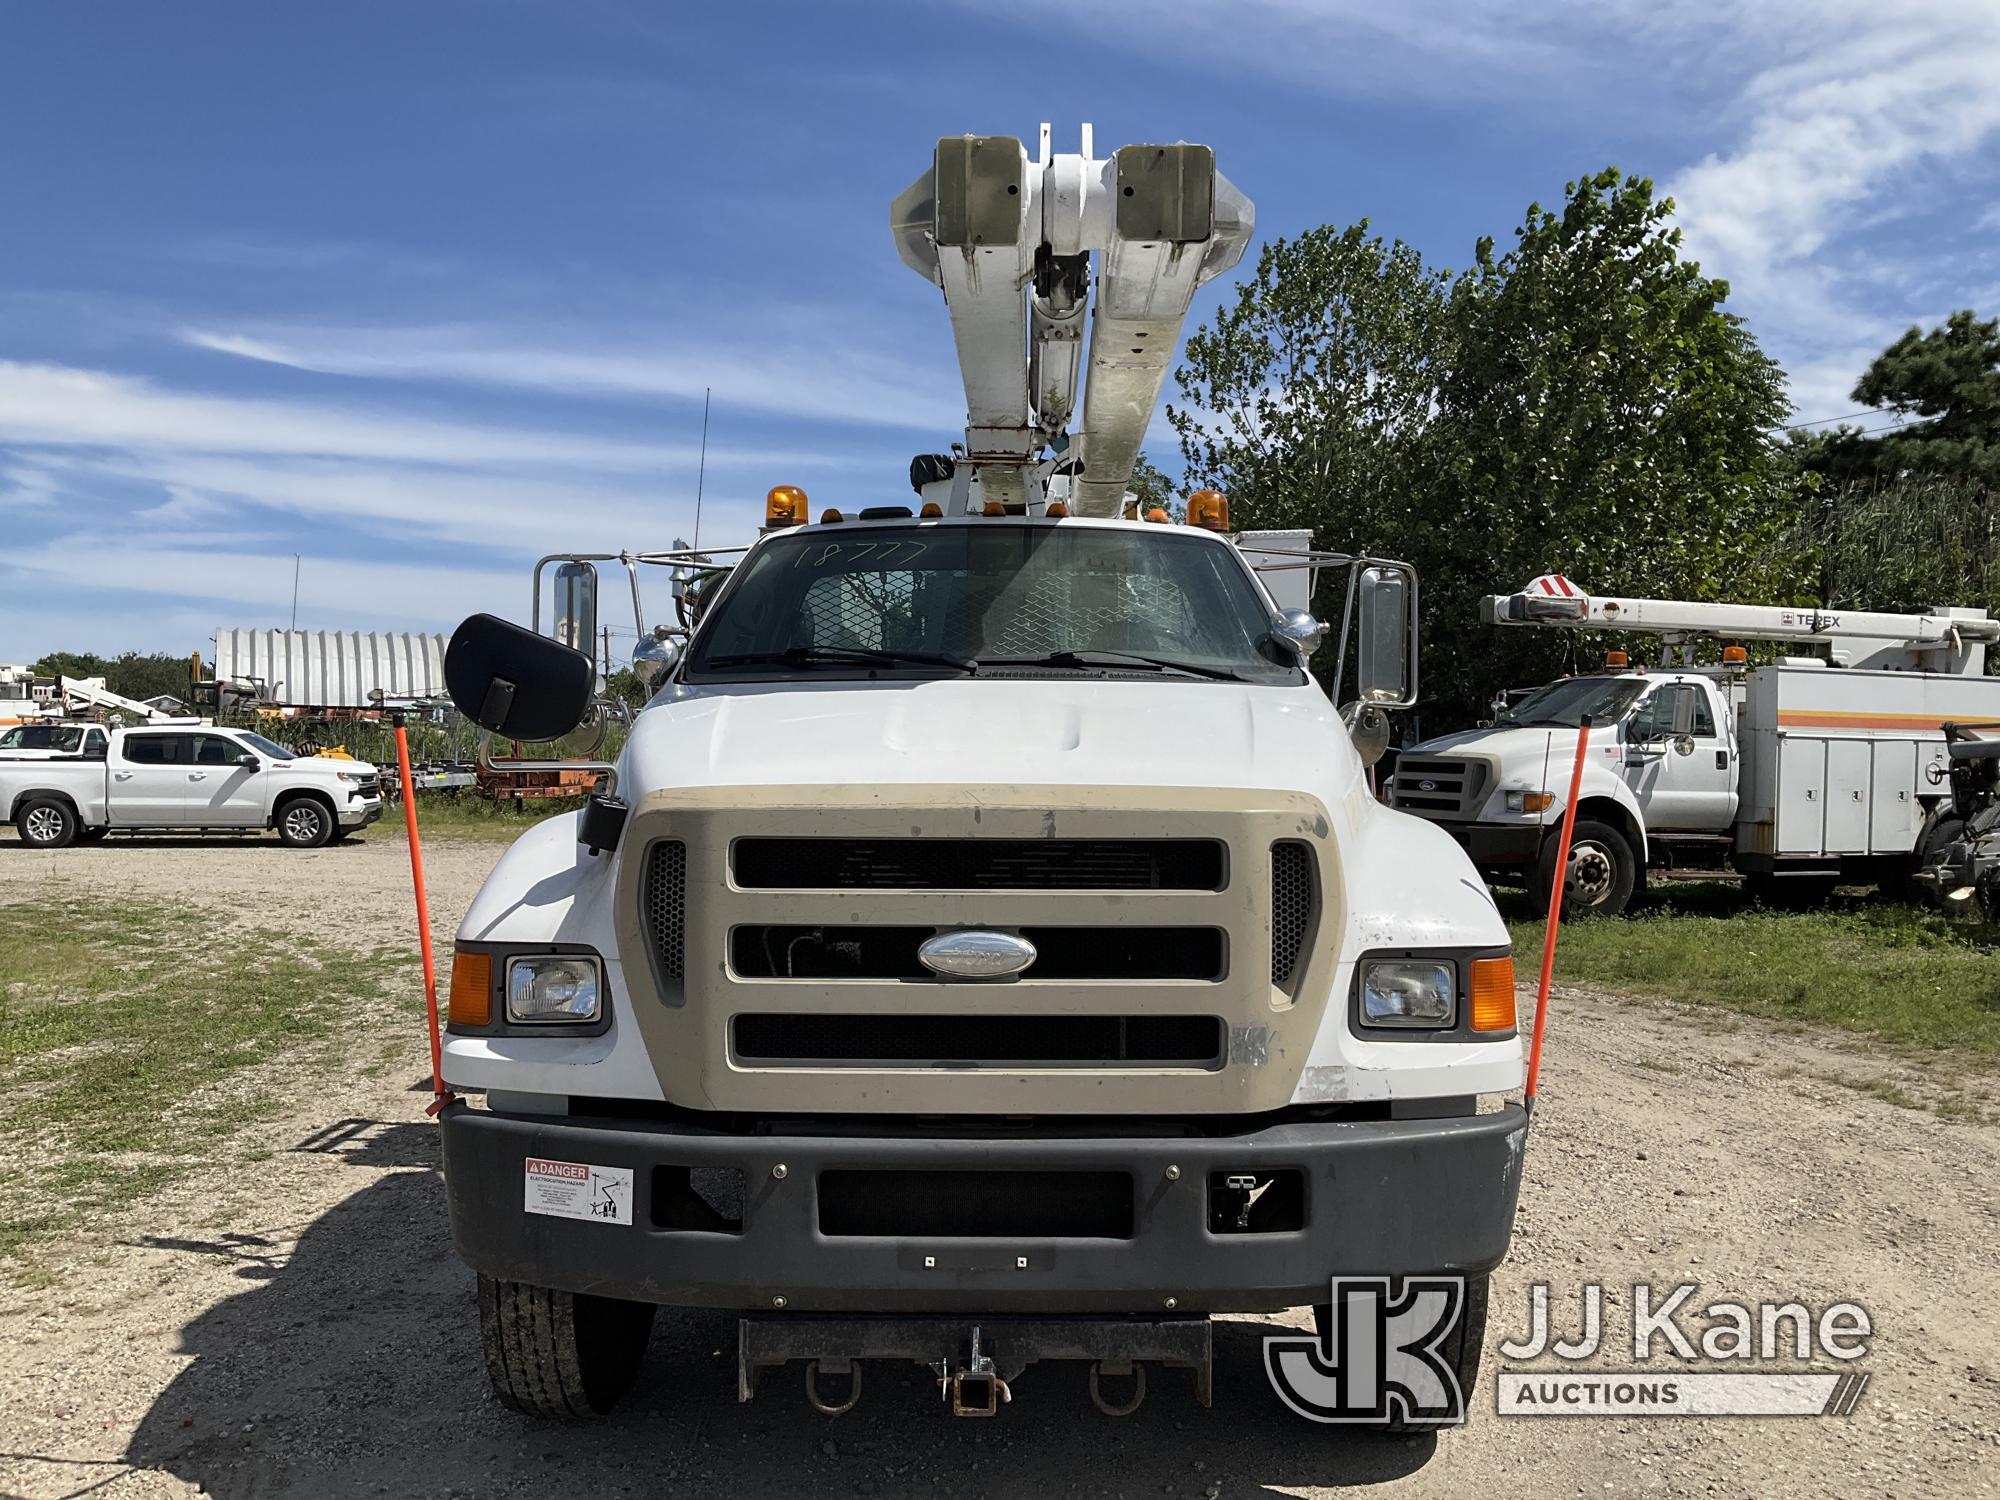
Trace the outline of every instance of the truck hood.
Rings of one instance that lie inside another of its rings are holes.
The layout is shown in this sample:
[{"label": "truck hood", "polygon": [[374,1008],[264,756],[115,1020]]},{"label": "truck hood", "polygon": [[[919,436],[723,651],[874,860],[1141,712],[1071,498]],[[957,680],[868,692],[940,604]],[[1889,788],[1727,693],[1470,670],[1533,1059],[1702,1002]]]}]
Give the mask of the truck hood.
[{"label": "truck hood", "polygon": [[[1550,754],[1559,758],[1574,755],[1577,729],[1544,725],[1529,726],[1523,725],[1467,730],[1435,738],[1407,747],[1403,754],[1421,756],[1450,754],[1500,756],[1517,755],[1530,746],[1539,753],[1546,744]],[[1593,728],[1593,742],[1603,742],[1610,733],[1610,726]]]},{"label": "truck hood", "polygon": [[623,789],[628,796],[666,787],[803,783],[864,785],[951,782],[997,784],[1153,784],[1325,791],[1344,784],[1359,768],[1339,718],[1316,687],[1255,686],[1180,679],[1163,682],[1078,678],[1042,680],[799,683],[683,689],[679,698],[658,700],[638,718],[625,754]]}]

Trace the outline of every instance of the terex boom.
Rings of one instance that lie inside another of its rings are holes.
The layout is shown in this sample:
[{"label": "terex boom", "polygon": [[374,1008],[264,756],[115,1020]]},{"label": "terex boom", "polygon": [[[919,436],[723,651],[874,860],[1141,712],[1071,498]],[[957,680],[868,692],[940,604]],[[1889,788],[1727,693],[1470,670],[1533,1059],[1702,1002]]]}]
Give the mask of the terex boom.
[{"label": "terex boom", "polygon": [[[1310,551],[1299,534],[1232,535],[1224,496],[1191,495],[1185,525],[1138,513],[1127,481],[1194,289],[1242,254],[1252,211],[1198,145],[1052,155],[1045,128],[1037,160],[1012,137],[948,138],[892,214],[900,254],[944,291],[968,396],[964,445],[912,465],[916,500],[820,514],[790,485],[771,491],[763,533],[729,566],[689,550],[543,559],[531,631],[476,615],[453,637],[446,677],[488,739],[549,740],[593,719],[597,562],[623,565],[638,609],[641,563],[670,569],[679,625],[644,629],[636,661],[657,687],[613,763],[586,812],[539,824],[506,852],[458,929],[443,1071],[462,1099],[443,1111],[445,1172],[457,1249],[477,1272],[487,1364],[501,1397],[529,1413],[584,1416],[607,1410],[634,1374],[659,1304],[738,1309],[740,1394],[766,1369],[799,1360],[821,1411],[847,1409],[869,1358],[926,1362],[959,1413],[990,1415],[1037,1359],[1085,1359],[1105,1410],[1136,1406],[1148,1364],[1188,1368],[1208,1399],[1211,1313],[1326,1305],[1331,1276],[1445,1275],[1464,1289],[1439,1355],[1464,1396],[1478,1367],[1487,1275],[1509,1245],[1526,1117],[1499,1097],[1523,1081],[1508,933],[1465,854],[1441,828],[1381,805],[1368,785],[1390,710],[1415,699],[1414,574],[1400,562]],[[1304,610],[1315,569],[1341,571],[1348,601],[1323,687],[1307,666],[1325,631]],[[1395,1397],[1382,1419],[1416,1424],[1456,1414]]]}]

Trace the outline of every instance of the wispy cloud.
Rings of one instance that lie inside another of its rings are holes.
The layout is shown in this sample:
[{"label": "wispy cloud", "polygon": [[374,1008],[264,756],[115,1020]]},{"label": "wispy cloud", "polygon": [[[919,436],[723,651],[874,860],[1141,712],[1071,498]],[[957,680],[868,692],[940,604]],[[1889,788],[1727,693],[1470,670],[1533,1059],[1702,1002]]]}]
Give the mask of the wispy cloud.
[{"label": "wispy cloud", "polygon": [[831,326],[824,314],[767,309],[725,337],[695,341],[664,330],[645,332],[456,325],[372,328],[288,326],[243,329],[189,328],[180,337],[194,347],[306,371],[366,379],[457,383],[574,397],[699,401],[709,389],[719,405],[831,423],[917,429],[949,434],[963,423],[963,402],[948,377],[952,366],[904,359],[879,347],[880,333],[865,326]]},{"label": "wispy cloud", "polygon": [[[461,464],[581,465],[601,469],[653,470],[694,460],[694,446],[647,445],[560,432],[415,419],[386,411],[324,403],[291,402],[178,391],[130,377],[61,365],[0,360],[0,442],[31,448],[108,446],[210,452],[273,453]],[[727,462],[735,455],[710,453],[711,462]]]}]

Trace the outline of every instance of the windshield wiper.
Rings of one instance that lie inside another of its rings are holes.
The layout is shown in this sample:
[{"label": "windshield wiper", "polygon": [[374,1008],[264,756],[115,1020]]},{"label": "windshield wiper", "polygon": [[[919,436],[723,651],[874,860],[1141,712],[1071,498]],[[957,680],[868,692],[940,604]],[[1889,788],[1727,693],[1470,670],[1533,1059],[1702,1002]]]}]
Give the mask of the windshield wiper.
[{"label": "windshield wiper", "polygon": [[1083,651],[1065,650],[1034,658],[979,658],[979,665],[1013,667],[1052,667],[1084,670],[1093,667],[1136,668],[1160,672],[1171,672],[1207,679],[1237,681],[1250,680],[1230,669],[1115,650],[1087,649]]},{"label": "windshield wiper", "polygon": [[914,651],[822,645],[800,645],[773,652],[741,653],[708,658],[701,666],[712,669],[759,665],[800,666],[823,664],[909,665],[943,667],[970,674],[977,671],[977,663],[963,657]]}]

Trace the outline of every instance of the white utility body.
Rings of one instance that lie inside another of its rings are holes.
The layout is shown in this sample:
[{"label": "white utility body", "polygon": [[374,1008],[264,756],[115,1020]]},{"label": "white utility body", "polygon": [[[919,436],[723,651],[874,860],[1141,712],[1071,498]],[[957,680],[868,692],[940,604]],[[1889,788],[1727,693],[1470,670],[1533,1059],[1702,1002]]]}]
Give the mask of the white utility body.
[{"label": "white utility body", "polygon": [[[1943,608],[1919,615],[1594,596],[1553,575],[1516,594],[1482,599],[1481,614],[1489,623],[1653,635],[1662,640],[1661,663],[1560,679],[1510,704],[1491,725],[1413,745],[1398,760],[1390,788],[1393,804],[1444,826],[1487,871],[1527,870],[1543,886],[1553,878],[1554,836],[1562,816],[1581,715],[1592,716],[1592,734],[1565,888],[1575,910],[1622,910],[1649,865],[1712,867],[1728,862],[1766,892],[1815,893],[1837,878],[1899,883],[1922,863],[1937,811],[1949,801],[1943,724],[2000,719],[2000,678],[1985,676],[1985,651],[2000,629],[1982,610]],[[1721,665],[1694,665],[1696,640],[1777,642],[1824,649],[1825,656],[1788,655],[1752,669],[1742,649],[1728,649]]]},{"label": "white utility body", "polygon": [[[1441,830],[1380,804],[1365,770],[1387,741],[1383,712],[1415,697],[1415,578],[1405,564],[1312,551],[1306,533],[1231,534],[1224,497],[1196,491],[1184,525],[1135,519],[1127,482],[1194,287],[1239,256],[1251,213],[1200,146],[1129,147],[1108,159],[1050,153],[1032,161],[1015,138],[948,138],[892,216],[900,253],[945,292],[968,399],[965,443],[912,465],[920,502],[811,513],[803,492],[773,489],[762,535],[728,566],[690,550],[542,560],[528,631],[487,615],[463,623],[444,659],[453,701],[495,741],[552,739],[588,720],[592,666],[565,643],[596,640],[596,563],[648,564],[670,568],[682,627],[645,628],[634,664],[658,685],[585,812],[539,824],[505,853],[458,927],[442,1073],[460,1099],[442,1110],[445,1176],[458,1252],[477,1272],[488,1373],[506,1402],[542,1416],[601,1413],[632,1377],[657,1303],[738,1309],[740,1396],[770,1367],[804,1360],[815,1406],[842,1410],[819,1377],[858,1397],[861,1359],[923,1359],[962,1414],[990,1415],[1027,1364],[1081,1357],[1118,1380],[1149,1361],[1191,1368],[1206,1401],[1210,1312],[1327,1304],[1330,1275],[1442,1274],[1464,1285],[1449,1362],[1466,1388],[1478,1363],[1487,1278],[1509,1239],[1527,1120],[1500,1097],[1523,1081],[1507,929],[1465,855]],[[1303,613],[1315,568],[1347,575],[1355,700],[1340,712],[1306,666],[1324,630]],[[1379,1415],[1420,1425],[1442,1414],[1405,1403]],[[554,564],[553,618],[545,618],[542,570]]]},{"label": "white utility body", "polygon": [[60,750],[0,759],[0,822],[14,824],[22,843],[50,849],[120,831],[237,831],[274,828],[286,844],[311,848],[375,822],[382,810],[376,768],[350,760],[298,756],[287,748],[246,730],[176,723],[171,725],[86,730],[78,754]]}]

